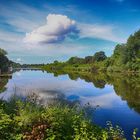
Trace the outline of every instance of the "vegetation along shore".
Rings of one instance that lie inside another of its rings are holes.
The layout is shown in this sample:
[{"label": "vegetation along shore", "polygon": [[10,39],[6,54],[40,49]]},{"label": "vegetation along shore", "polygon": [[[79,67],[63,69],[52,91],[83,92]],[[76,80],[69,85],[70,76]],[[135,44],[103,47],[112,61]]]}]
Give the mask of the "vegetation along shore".
[{"label": "vegetation along shore", "polygon": [[55,61],[52,63],[46,65],[42,65],[42,69],[47,70],[56,70],[71,71],[86,72],[84,71],[91,72],[100,72],[98,71],[105,72],[113,72],[132,73],[139,73],[140,71],[140,30],[139,30],[129,37],[126,44],[119,44],[115,46],[114,52],[111,57],[107,57],[103,51],[98,52],[96,53],[92,56],[87,56],[84,58],[75,57],[71,57],[68,61],[64,62]]},{"label": "vegetation along shore", "polygon": [[[112,122],[107,122],[106,128],[102,128],[98,126],[89,120],[86,115],[86,105],[84,109],[84,107],[80,107],[79,105],[75,105],[62,103],[58,103],[54,105],[50,105],[52,104],[46,106],[41,104],[41,101],[35,93],[31,94],[23,100],[22,98],[15,96],[11,97],[8,102],[0,100],[0,139],[7,140],[19,140],[23,139],[28,140],[64,140],[62,139],[71,140],[124,140],[125,138],[123,130],[118,126],[114,126],[110,123]],[[136,136],[136,132],[137,130],[135,129],[132,135],[132,139],[134,140],[138,139]]]}]

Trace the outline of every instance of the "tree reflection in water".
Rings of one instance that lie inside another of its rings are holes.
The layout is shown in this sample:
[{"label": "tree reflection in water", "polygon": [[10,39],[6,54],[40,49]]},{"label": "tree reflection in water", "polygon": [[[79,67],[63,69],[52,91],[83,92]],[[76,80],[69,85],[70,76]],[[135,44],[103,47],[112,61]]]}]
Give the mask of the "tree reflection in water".
[{"label": "tree reflection in water", "polygon": [[106,84],[113,85],[115,91],[117,95],[121,97],[123,101],[124,100],[127,101],[128,106],[132,109],[139,113],[140,113],[140,75],[129,74],[129,75],[122,74],[116,73],[94,73],[76,72],[72,72],[66,71],[68,72],[60,71],[56,71],[58,72],[52,71],[49,72],[54,73],[54,76],[65,75],[63,74],[68,74],[69,78],[72,80],[77,80],[79,78],[85,80],[87,82],[92,82],[95,87],[98,88],[104,88]]},{"label": "tree reflection in water", "polygon": [[4,78],[0,77],[0,93],[4,92],[6,90],[6,86],[9,80],[8,78]]}]

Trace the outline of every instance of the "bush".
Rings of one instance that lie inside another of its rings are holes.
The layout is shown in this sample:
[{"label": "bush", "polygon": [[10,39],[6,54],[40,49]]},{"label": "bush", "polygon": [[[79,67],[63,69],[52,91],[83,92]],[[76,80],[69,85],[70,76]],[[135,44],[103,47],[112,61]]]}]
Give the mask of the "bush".
[{"label": "bush", "polygon": [[[8,102],[2,101],[0,103],[0,139],[7,140],[33,139],[56,140],[60,140],[58,139],[65,140],[100,140],[123,139],[124,137],[123,132],[118,126],[114,127],[113,127],[111,123],[108,123],[106,128],[101,128],[93,123],[91,123],[89,119],[85,117],[85,110],[78,105],[78,106],[63,105],[59,104],[60,105],[51,105],[46,107],[39,104],[38,105],[38,100],[37,98],[31,99],[32,97],[31,95],[29,99],[29,97],[23,101],[23,100],[16,98],[17,99],[14,98]],[[9,114],[8,110],[11,109],[11,104],[13,109],[12,109]]]}]

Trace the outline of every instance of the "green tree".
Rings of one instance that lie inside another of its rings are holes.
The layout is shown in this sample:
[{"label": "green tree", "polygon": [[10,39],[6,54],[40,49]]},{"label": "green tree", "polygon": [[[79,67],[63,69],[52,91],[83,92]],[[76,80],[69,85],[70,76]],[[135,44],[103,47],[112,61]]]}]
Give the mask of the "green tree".
[{"label": "green tree", "polygon": [[102,61],[106,59],[107,57],[103,51],[99,51],[101,52],[96,52],[93,57],[93,60],[96,61]]},{"label": "green tree", "polygon": [[85,59],[85,63],[92,63],[93,61],[93,57],[91,56],[86,56]]},{"label": "green tree", "polygon": [[7,52],[4,50],[0,48],[0,55],[7,55]]},{"label": "green tree", "polygon": [[9,62],[9,61],[6,55],[8,53],[2,49],[0,49],[0,68],[1,72],[7,71],[8,70]]},{"label": "green tree", "polygon": [[139,30],[129,37],[126,44],[118,44],[115,48],[114,52],[110,59],[111,61],[109,62],[111,62],[109,66],[112,70],[117,70],[115,69],[120,70],[118,69],[122,70],[123,69],[132,71],[130,70],[132,70],[136,71],[140,69],[140,30]]},{"label": "green tree", "polygon": [[71,57],[67,62],[70,64],[80,64],[84,63],[84,59],[83,58],[75,57]]}]

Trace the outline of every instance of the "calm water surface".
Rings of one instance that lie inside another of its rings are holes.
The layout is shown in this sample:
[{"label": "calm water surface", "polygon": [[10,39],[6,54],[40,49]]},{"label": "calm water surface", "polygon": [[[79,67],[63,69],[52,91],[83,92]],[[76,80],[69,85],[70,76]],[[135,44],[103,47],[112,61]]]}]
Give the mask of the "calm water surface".
[{"label": "calm water surface", "polygon": [[[30,93],[34,92],[38,94],[47,102],[58,98],[64,100],[79,102],[83,105],[90,103],[90,106],[94,108],[98,105],[99,106],[94,113],[93,117],[93,121],[101,126],[105,126],[108,120],[112,122],[113,124],[121,126],[128,135],[127,136],[130,140],[130,136],[134,128],[140,128],[140,82],[139,84],[140,78],[137,82],[136,79],[132,78],[123,79],[119,78],[121,77],[115,78],[100,76],[102,78],[99,78],[89,75],[89,77],[86,75],[82,76],[72,75],[66,75],[68,74],[57,76],[46,72],[38,71],[21,71],[23,70],[14,73],[12,77],[9,81],[4,79],[0,79],[0,91],[2,92],[0,95],[1,98],[6,99],[10,98],[15,93],[21,96],[25,96]],[[137,134],[140,136],[140,133]]]}]

